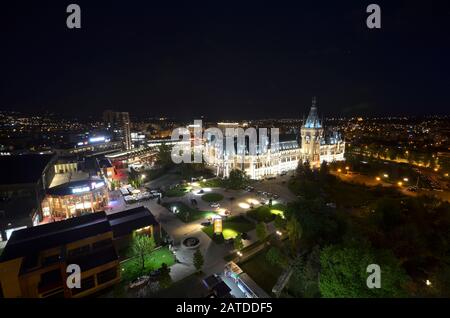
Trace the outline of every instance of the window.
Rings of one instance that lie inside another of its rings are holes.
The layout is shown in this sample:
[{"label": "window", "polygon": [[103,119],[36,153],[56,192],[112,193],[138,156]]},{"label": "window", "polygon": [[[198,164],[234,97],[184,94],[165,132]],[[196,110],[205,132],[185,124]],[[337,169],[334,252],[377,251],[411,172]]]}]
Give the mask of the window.
[{"label": "window", "polygon": [[105,247],[108,247],[112,245],[112,240],[110,239],[106,239],[104,240],[98,241],[92,244],[93,248],[93,249],[97,249]]},{"label": "window", "polygon": [[101,272],[97,274],[97,280],[98,284],[103,284],[116,278],[117,276],[117,268],[115,267]]},{"label": "window", "polygon": [[86,254],[90,252],[90,247],[89,245],[85,245],[68,251],[68,255],[69,257],[73,257],[80,256]]},{"label": "window", "polygon": [[57,254],[55,255],[48,256],[44,258],[43,263],[44,266],[49,265],[55,263],[59,261],[59,255]]},{"label": "window", "polygon": [[76,295],[80,293],[95,287],[95,280],[94,276],[90,276],[81,280],[81,288],[75,288],[71,289],[73,295]]}]

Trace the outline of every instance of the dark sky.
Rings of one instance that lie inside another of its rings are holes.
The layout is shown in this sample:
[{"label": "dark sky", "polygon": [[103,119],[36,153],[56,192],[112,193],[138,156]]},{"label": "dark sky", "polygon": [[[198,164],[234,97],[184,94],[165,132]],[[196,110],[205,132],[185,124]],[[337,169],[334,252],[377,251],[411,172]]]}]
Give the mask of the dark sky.
[{"label": "dark sky", "polygon": [[[57,0],[51,1],[13,1],[0,7],[1,52],[0,109],[32,112],[53,111],[66,115],[99,116],[102,110],[109,108],[128,111],[135,116],[175,116],[189,118],[205,115],[214,118],[301,117],[308,109],[312,95],[317,95],[320,114],[326,115],[447,114],[450,104],[450,8],[447,1],[276,1],[101,1]],[[371,3],[380,4],[382,11],[382,30],[369,30],[366,26],[366,6]],[[82,30],[71,30],[66,27],[66,5],[76,3],[81,6]]]}]

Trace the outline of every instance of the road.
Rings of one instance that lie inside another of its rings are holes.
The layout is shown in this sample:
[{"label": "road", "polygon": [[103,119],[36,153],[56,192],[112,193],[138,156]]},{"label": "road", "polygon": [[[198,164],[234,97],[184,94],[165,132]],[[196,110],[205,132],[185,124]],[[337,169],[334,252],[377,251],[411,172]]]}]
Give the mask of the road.
[{"label": "road", "polygon": [[408,185],[399,186],[395,184],[384,182],[382,180],[378,181],[372,177],[362,175],[331,172],[336,176],[345,181],[353,182],[369,186],[375,186],[380,185],[384,187],[393,187],[397,189],[406,195],[411,196],[426,195],[430,196],[434,196],[444,201],[450,202],[450,191],[442,191],[426,190],[420,189],[416,192],[408,191],[407,189]]}]

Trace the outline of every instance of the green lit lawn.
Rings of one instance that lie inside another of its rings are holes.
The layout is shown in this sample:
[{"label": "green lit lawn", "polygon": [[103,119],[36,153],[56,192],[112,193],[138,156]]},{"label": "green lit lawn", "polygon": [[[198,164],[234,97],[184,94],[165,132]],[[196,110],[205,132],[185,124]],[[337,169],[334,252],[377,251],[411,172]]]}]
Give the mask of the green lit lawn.
[{"label": "green lit lawn", "polygon": [[164,195],[168,197],[182,197],[192,189],[192,187],[188,186],[179,186],[175,187],[166,191],[165,191]]},{"label": "green lit lawn", "polygon": [[169,210],[173,212],[174,206],[176,209],[177,213],[174,214],[181,220],[186,223],[202,219],[208,219],[208,218],[216,215],[216,213],[212,211],[201,211],[194,208],[192,208],[188,206],[182,202],[175,202],[163,203],[163,206],[167,208]]},{"label": "green lit lawn", "polygon": [[120,264],[121,269],[122,281],[129,282],[142,275],[148,274],[148,273],[161,267],[163,263],[167,264],[169,267],[175,263],[175,258],[171,251],[167,247],[163,247],[154,251],[150,254],[146,256],[145,263],[145,269],[143,273],[141,270],[141,264],[136,257],[125,261]]},{"label": "green lit lawn", "polygon": [[203,195],[202,195],[201,199],[206,202],[217,202],[223,200],[224,196],[218,193],[208,193]]},{"label": "green lit lawn", "polygon": [[225,186],[225,181],[221,179],[217,178],[213,178],[215,179],[211,179],[204,181],[200,181],[199,184],[201,187],[218,188],[224,188]]},{"label": "green lit lawn", "polygon": [[267,223],[272,221],[275,219],[276,215],[280,215],[284,218],[284,211],[286,210],[286,206],[281,204],[276,204],[271,207],[266,206],[260,206],[252,210],[247,212],[247,215],[255,220],[259,222],[265,222]]},{"label": "green lit lawn", "polygon": [[266,260],[267,249],[260,253],[259,253],[250,259],[240,264],[239,265],[243,271],[249,275],[256,283],[270,295],[273,287],[276,283],[278,279],[282,272],[282,270],[280,267],[272,265]]},{"label": "green lit lawn", "polygon": [[203,231],[209,236],[217,242],[223,241],[223,239],[228,239],[236,237],[240,233],[251,231],[255,228],[254,224],[247,220],[241,216],[233,217],[224,220],[222,226],[223,224],[223,231],[221,236],[214,235],[213,230],[213,226],[211,225],[203,228]]}]

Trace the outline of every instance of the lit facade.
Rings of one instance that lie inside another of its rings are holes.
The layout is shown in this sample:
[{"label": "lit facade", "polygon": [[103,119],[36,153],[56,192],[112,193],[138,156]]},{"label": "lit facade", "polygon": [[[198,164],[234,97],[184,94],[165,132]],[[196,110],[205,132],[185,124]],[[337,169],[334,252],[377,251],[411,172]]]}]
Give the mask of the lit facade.
[{"label": "lit facade", "polygon": [[94,212],[103,211],[107,206],[109,202],[108,189],[106,182],[102,178],[96,177],[91,177],[86,180],[76,181],[67,183],[48,189],[45,197],[42,203],[42,209],[44,218],[64,219]]},{"label": "lit facade", "polygon": [[[243,155],[230,152],[225,149],[221,151],[213,146],[205,145],[205,155],[210,166],[214,169],[217,176],[224,177],[228,177],[231,170],[236,169],[244,170],[251,179],[259,179],[271,176],[275,176],[288,171],[295,170],[298,165],[299,161],[304,162],[308,161],[313,167],[319,166],[323,161],[330,162],[344,160],[345,144],[340,134],[336,132],[326,135],[321,121],[318,116],[315,98],[313,101],[312,106],[306,120],[300,130],[300,136],[287,136],[288,138],[281,136],[277,147],[271,147],[268,141],[266,145],[259,145],[255,155],[250,155],[248,151]],[[261,151],[259,150],[264,147],[268,149]]]}]

